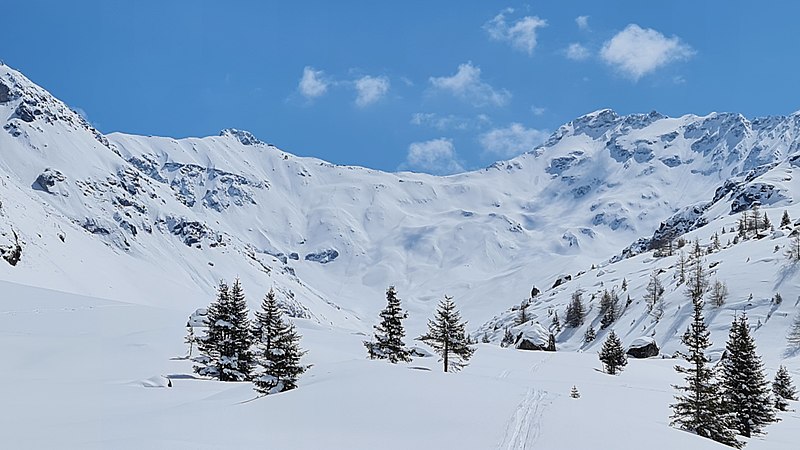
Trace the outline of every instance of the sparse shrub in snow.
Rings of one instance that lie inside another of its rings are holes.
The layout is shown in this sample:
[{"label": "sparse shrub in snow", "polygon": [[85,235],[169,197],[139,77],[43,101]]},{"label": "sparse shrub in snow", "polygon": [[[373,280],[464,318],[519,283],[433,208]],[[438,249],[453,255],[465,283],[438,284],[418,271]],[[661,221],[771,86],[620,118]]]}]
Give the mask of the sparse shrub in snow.
[{"label": "sparse shrub in snow", "polygon": [[627,364],[627,358],[621,342],[614,332],[613,329],[604,342],[601,350],[599,354],[599,359],[604,365],[606,373],[613,375],[621,371],[623,367]]},{"label": "sparse shrub in snow", "polygon": [[788,371],[785,366],[781,365],[772,384],[772,389],[775,401],[775,408],[782,411],[788,410],[788,400],[797,401],[797,391],[793,383]]},{"label": "sparse shrub in snow", "polygon": [[386,292],[387,305],[380,313],[381,323],[375,326],[374,341],[365,341],[364,344],[368,351],[368,355],[370,359],[388,359],[390,363],[405,362],[410,361],[410,356],[403,340],[405,333],[402,321],[407,318],[407,313],[402,309],[400,300],[397,296],[394,286],[390,286]]},{"label": "sparse shrub in snow", "polygon": [[732,428],[736,429],[738,433],[746,437],[761,433],[764,426],[776,420],[770,396],[769,384],[764,373],[761,358],[757,355],[755,342],[750,332],[746,316],[744,314],[734,319],[731,326],[725,353],[721,362],[721,390],[723,401],[723,406],[729,414],[733,416]]},{"label": "sparse shrub in snow", "polygon": [[299,376],[307,370],[308,366],[300,364],[300,360],[306,352],[300,349],[299,344],[300,337],[292,323],[284,320],[283,313],[279,307],[272,288],[266,295],[262,303],[260,311],[256,312],[253,330],[254,338],[257,350],[256,355],[257,370],[254,379],[254,389],[261,394],[270,394],[290,390],[296,388],[296,382]]},{"label": "sparse shrub in snow", "polygon": [[[652,271],[649,281],[646,287],[646,292],[645,299],[648,312],[653,313],[660,304],[662,313],[663,311],[663,297],[665,290],[658,276],[658,271]],[[660,320],[660,314],[655,318]]]},{"label": "sparse shrub in snow", "polygon": [[445,296],[444,300],[440,302],[434,319],[428,321],[428,332],[418,338],[420,340],[431,346],[442,358],[444,371],[457,371],[464,367],[475,351],[468,344],[465,329],[466,322],[461,321],[460,313],[456,309],[452,297]]},{"label": "sparse shrub in snow", "polygon": [[781,304],[783,300],[781,294],[776,292],[773,298],[773,302],[775,305],[779,305]]},{"label": "sparse shrub in snow", "polygon": [[682,341],[688,351],[679,355],[689,363],[689,367],[675,366],[676,371],[685,374],[686,386],[674,386],[674,388],[686,394],[676,396],[676,403],[670,405],[673,410],[671,425],[696,434],[739,449],[743,444],[735,439],[735,433],[731,428],[732,418],[725,408],[720,394],[721,389],[706,351],[711,347],[710,335],[703,316],[703,308],[702,293],[692,297],[693,307],[693,320],[682,337]]},{"label": "sparse shrub in snow", "polygon": [[198,374],[217,378],[221,381],[241,381],[249,379],[251,370],[252,356],[250,351],[251,343],[250,326],[245,298],[239,280],[236,279],[230,289],[224,281],[219,282],[217,300],[208,307],[208,326],[204,336],[198,339],[198,349],[201,355],[193,360],[198,364],[193,368]]},{"label": "sparse shrub in snow", "polygon": [[515,340],[514,336],[508,327],[506,327],[504,333],[503,338],[501,342],[501,347],[507,347],[513,345]]},{"label": "sparse shrub in snow", "polygon": [[528,299],[522,301],[519,308],[516,323],[517,321],[517,325],[522,325],[529,321],[529,317],[527,313],[527,309],[530,304]]}]

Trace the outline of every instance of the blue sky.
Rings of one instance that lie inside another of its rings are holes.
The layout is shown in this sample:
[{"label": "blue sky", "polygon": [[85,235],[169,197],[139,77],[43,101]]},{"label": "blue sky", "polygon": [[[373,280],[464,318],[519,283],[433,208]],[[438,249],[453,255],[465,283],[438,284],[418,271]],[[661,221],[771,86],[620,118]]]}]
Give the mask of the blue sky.
[{"label": "blue sky", "polygon": [[243,128],[291,153],[392,171],[400,169],[444,173],[479,168],[526,151],[564,122],[606,106],[622,113],[657,111],[673,116],[735,110],[750,117],[791,113],[800,109],[798,52],[800,3],[794,2],[694,1],[646,2],[621,1],[511,2],[477,1],[392,1],[370,2],[295,1],[87,1],[73,2],[32,0],[16,3],[0,29],[0,58],[86,115],[102,131],[181,137],[215,135],[224,127]]}]

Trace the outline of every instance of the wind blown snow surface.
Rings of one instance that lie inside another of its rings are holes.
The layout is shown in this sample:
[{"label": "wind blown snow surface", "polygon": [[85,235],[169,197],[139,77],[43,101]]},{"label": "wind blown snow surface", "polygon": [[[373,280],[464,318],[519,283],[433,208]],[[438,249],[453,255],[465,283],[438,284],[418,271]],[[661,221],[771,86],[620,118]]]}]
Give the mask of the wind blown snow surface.
[{"label": "wind blown snow surface", "polygon": [[[655,258],[651,250],[661,242],[681,236],[708,244],[713,233],[734,228],[739,213],[757,202],[777,227],[783,210],[800,219],[795,172],[800,166],[800,115],[754,119],[726,113],[669,118],[656,113],[622,116],[605,109],[564,124],[542,147],[482,170],[448,177],[374,171],[290,155],[244,131],[229,129],[214,137],[177,139],[100,133],[61,102],[8,66],[0,66],[0,321],[0,347],[7,353],[0,381],[4,448],[377,448],[679,448],[721,448],[718,444],[668,427],[674,384],[683,382],[672,366],[691,310],[674,276],[677,256]],[[272,286],[300,332],[310,368],[294,391],[256,399],[251,383],[221,383],[194,377],[182,341],[188,316],[212,300],[216,281],[240,276],[252,308]],[[723,248],[706,256],[712,278],[726,282],[731,294],[725,306],[706,309],[716,355],[720,354],[733,313],[747,311],[770,378],[782,363],[799,383],[800,359],[786,348],[785,336],[800,301],[800,266],[784,258],[791,228],[729,246],[735,232],[720,234]],[[557,334],[557,353],[517,351],[496,346],[534,284],[542,291],[528,307],[533,322],[549,327],[551,311],[563,312],[573,291],[582,289],[585,297],[615,287],[622,300],[633,299],[612,327],[626,345],[644,336],[655,339],[665,359],[632,360],[619,377],[602,374],[596,353],[608,329],[589,345],[582,340],[589,323],[598,328],[597,305],[590,303],[584,326]],[[395,285],[408,313],[408,341],[421,334],[439,299],[453,295],[475,338],[487,337],[464,372],[444,375],[432,356],[396,366],[367,360],[362,342],[370,332],[389,284]],[[800,434],[800,415],[790,410],[763,435],[749,440],[747,448],[795,448]],[[664,318],[657,322],[648,315],[642,300],[649,275],[660,268],[666,289]],[[569,398],[571,386],[577,385],[582,398]],[[555,280],[568,274],[572,280],[553,288]],[[771,301],[777,292],[785,299],[779,306]]]}]

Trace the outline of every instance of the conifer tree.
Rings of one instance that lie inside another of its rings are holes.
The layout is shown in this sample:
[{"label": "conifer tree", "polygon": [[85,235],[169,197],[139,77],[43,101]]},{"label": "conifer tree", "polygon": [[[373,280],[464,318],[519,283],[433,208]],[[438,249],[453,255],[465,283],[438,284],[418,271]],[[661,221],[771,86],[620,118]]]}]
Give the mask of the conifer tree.
[{"label": "conifer tree", "polygon": [[561,325],[557,312],[558,311],[554,312],[553,317],[551,321],[550,331],[556,333],[556,334],[561,332]]},{"label": "conifer tree", "polygon": [[761,359],[756,353],[755,343],[750,333],[746,315],[734,319],[731,326],[725,354],[721,363],[722,395],[724,409],[733,416],[732,428],[736,429],[738,433],[746,437],[760,433],[765,425],[775,421],[775,417],[772,407],[773,403],[770,394],[769,384],[764,374]]},{"label": "conifer tree", "polygon": [[654,270],[651,274],[650,279],[646,287],[646,293],[645,298],[648,312],[652,312],[656,306],[661,300],[664,294],[665,290],[658,276],[658,272]]},{"label": "conifer tree", "polygon": [[596,338],[596,332],[593,326],[591,325],[590,325],[584,334],[584,342],[588,343],[594,341]]},{"label": "conifer tree", "polygon": [[615,293],[605,290],[601,298],[600,306],[601,324],[601,329],[604,329],[611,325],[617,318],[619,307],[618,302],[618,298]]},{"label": "conifer tree", "polygon": [[584,307],[582,301],[582,295],[581,291],[577,291],[572,294],[571,301],[567,308],[566,312],[565,323],[567,327],[573,328],[577,328],[583,323],[584,315]]},{"label": "conifer tree", "polygon": [[791,351],[796,351],[800,349],[800,312],[798,312],[795,317],[792,324],[788,335],[787,336],[787,342]]},{"label": "conifer tree", "polygon": [[506,327],[504,333],[503,338],[501,342],[501,347],[507,347],[514,344],[515,340],[514,335],[513,335],[508,327]]},{"label": "conifer tree", "polygon": [[780,228],[786,228],[791,227],[792,224],[791,219],[789,215],[787,210],[784,210],[781,220],[780,224]]},{"label": "conifer tree", "polygon": [[729,294],[727,287],[724,283],[718,280],[715,280],[711,287],[709,294],[709,299],[712,305],[716,307],[721,307],[725,302]]},{"label": "conifer tree", "polygon": [[437,354],[442,358],[444,371],[457,371],[464,367],[474,352],[474,348],[468,347],[465,330],[466,322],[462,322],[451,296],[445,296],[444,300],[439,303],[434,320],[428,320],[428,332],[418,338],[432,347]]},{"label": "conifer tree", "polygon": [[670,405],[673,410],[671,425],[696,434],[739,449],[742,444],[736,440],[734,431],[730,429],[732,419],[726,411],[720,398],[720,388],[706,352],[711,346],[710,335],[703,317],[703,304],[702,295],[692,297],[693,307],[693,320],[682,337],[682,342],[687,348],[687,352],[680,355],[689,363],[689,367],[675,365],[675,371],[685,374],[686,386],[672,386],[684,394],[675,396],[676,403]]},{"label": "conifer tree", "polygon": [[768,217],[766,212],[764,212],[763,216],[762,225],[762,229],[765,231],[769,230],[772,225]]},{"label": "conifer tree", "polygon": [[775,405],[776,409],[783,411],[787,410],[788,406],[787,400],[795,401],[798,399],[797,395],[797,391],[786,367],[781,365],[772,384],[773,395],[775,399]]},{"label": "conifer tree", "polygon": [[545,351],[556,351],[556,344],[555,337],[553,333],[549,333],[548,338],[548,342]]},{"label": "conifer tree", "polygon": [[403,341],[405,333],[402,321],[407,318],[407,313],[402,310],[400,300],[397,296],[394,286],[390,286],[386,292],[387,306],[380,312],[381,322],[379,325],[375,326],[374,341],[365,341],[364,344],[367,347],[370,359],[388,359],[392,364],[401,361],[407,362],[411,360],[409,352]]},{"label": "conifer tree", "polygon": [[754,204],[752,208],[751,218],[752,222],[750,224],[748,228],[755,231],[755,235],[757,235],[760,227],[759,227],[762,220],[760,210],[758,205]]},{"label": "conifer tree", "polygon": [[198,340],[198,349],[201,355],[193,360],[199,364],[193,368],[199,374],[217,378],[221,381],[241,381],[249,379],[251,371],[252,357],[250,352],[251,342],[247,306],[240,283],[237,278],[230,290],[224,281],[220,282],[216,301],[209,306],[207,318],[208,324],[205,335]]},{"label": "conifer tree", "polygon": [[623,367],[627,364],[627,358],[620,340],[612,330],[604,342],[599,355],[599,359],[604,365],[606,373],[613,375],[621,371]]},{"label": "conifer tree", "polygon": [[580,394],[576,386],[574,384],[570,391],[570,397],[576,399],[580,398]]},{"label": "conifer tree", "polygon": [[621,286],[621,290],[626,291],[628,286],[627,279],[625,278],[623,278]]},{"label": "conifer tree", "polygon": [[282,312],[277,302],[274,292],[271,288],[263,300],[259,311],[255,314],[256,318],[253,328],[256,343],[258,372],[254,378],[254,389],[263,395],[290,390],[296,388],[296,382],[299,376],[307,370],[308,366],[300,364],[301,357],[307,352],[300,349],[299,344],[300,337],[291,323],[284,320]]}]

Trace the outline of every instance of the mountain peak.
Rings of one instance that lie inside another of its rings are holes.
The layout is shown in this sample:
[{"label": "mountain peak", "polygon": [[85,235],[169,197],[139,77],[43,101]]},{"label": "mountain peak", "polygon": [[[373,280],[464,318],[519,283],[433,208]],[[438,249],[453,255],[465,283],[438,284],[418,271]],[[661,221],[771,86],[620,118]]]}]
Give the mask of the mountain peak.
[{"label": "mountain peak", "polygon": [[231,137],[235,138],[243,145],[269,145],[255,137],[251,132],[245,130],[241,130],[233,128],[226,128],[220,131],[219,136],[224,137]]}]

